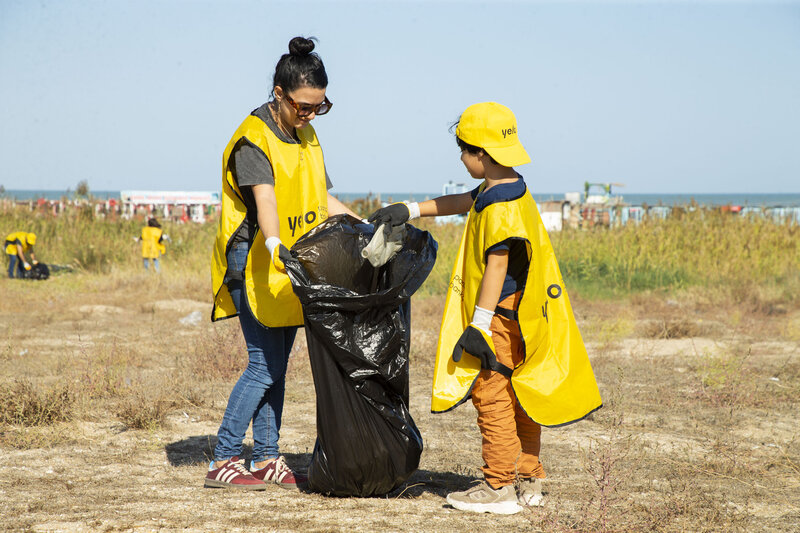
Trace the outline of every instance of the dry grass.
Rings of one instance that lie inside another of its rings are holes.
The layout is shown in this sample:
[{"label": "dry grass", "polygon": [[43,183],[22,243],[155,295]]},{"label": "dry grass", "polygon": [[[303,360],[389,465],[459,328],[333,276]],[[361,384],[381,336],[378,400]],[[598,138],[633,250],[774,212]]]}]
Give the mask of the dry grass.
[{"label": "dry grass", "polygon": [[36,389],[30,381],[15,381],[10,384],[5,384],[0,387],[0,425],[10,425],[33,426],[51,425],[57,422],[68,421],[73,417],[72,408],[75,399],[68,386],[59,386],[43,390]]},{"label": "dry grass", "polygon": [[118,406],[114,411],[116,415],[127,428],[134,429],[155,430],[165,425],[167,414],[178,405],[169,383],[159,383],[154,386],[137,383],[126,393]]},{"label": "dry grass", "polygon": [[[4,390],[16,390],[15,379],[29,384],[26,395],[44,400],[61,386],[70,389],[69,421],[53,420],[50,426],[29,426],[7,419],[0,427],[0,448],[11,463],[0,474],[0,486],[14,530],[174,529],[207,530],[238,528],[243,530],[464,531],[715,531],[744,530],[791,531],[798,519],[800,474],[797,410],[800,405],[800,360],[792,329],[798,310],[775,316],[752,313],[746,302],[718,313],[698,299],[651,296],[616,302],[573,299],[606,405],[579,425],[543,431],[542,459],[548,472],[546,506],[509,517],[463,515],[445,506],[443,497],[480,477],[480,438],[473,408],[468,404],[442,416],[429,413],[432,364],[443,302],[437,297],[416,298],[412,306],[411,408],[427,446],[419,469],[404,487],[387,498],[341,499],[271,490],[257,496],[202,489],[202,477],[229,392],[247,357],[236,320],[193,326],[179,323],[192,309],[209,306],[192,291],[196,281],[167,277],[126,283],[139,273],[122,271],[103,277],[77,274],[36,285],[2,280],[5,292],[25,296],[24,321],[50,316],[44,328],[4,328],[5,355],[0,361]],[[282,445],[290,465],[304,469],[314,445],[314,393],[302,333],[290,361]],[[650,325],[679,323],[683,314],[710,326],[700,331],[684,327],[680,335],[646,334]],[[20,309],[0,301],[0,316],[20,318]],[[32,475],[22,468],[41,462],[54,472]],[[237,517],[234,525],[210,510],[224,507]],[[265,504],[282,508],[280,516],[254,512]]]},{"label": "dry grass", "polygon": [[698,337],[705,336],[708,332],[708,327],[700,321],[683,318],[665,319],[648,321],[643,328],[643,333],[645,337],[660,339],[674,339]]},{"label": "dry grass", "polygon": [[[740,287],[728,285],[645,290],[610,299],[592,298],[589,291],[576,290],[570,295],[603,395],[605,407],[576,425],[543,431],[542,460],[547,471],[545,506],[512,516],[466,515],[444,505],[447,492],[462,489],[481,475],[480,438],[471,404],[442,415],[430,414],[430,383],[443,302],[439,296],[417,296],[412,303],[410,408],[426,443],[421,465],[405,486],[384,498],[332,498],[271,488],[260,495],[202,489],[202,480],[230,390],[247,360],[236,319],[210,324],[206,249],[184,269],[167,255],[162,276],[144,275],[137,261],[115,264],[101,275],[85,272],[56,276],[43,283],[1,279],[0,322],[0,449],[5,459],[0,479],[4,529],[42,531],[146,530],[413,531],[457,532],[464,531],[794,531],[800,520],[800,423],[800,308],[787,289],[767,282]],[[290,466],[307,467],[315,440],[315,396],[302,331],[290,360],[281,444]],[[449,272],[451,247],[442,245],[438,267]],[[457,229],[430,227],[440,241],[458,234]],[[180,321],[196,310],[204,314],[200,326]],[[435,294],[436,276],[427,291]],[[253,442],[247,437],[245,456]]]},{"label": "dry grass", "polygon": [[244,339],[237,319],[234,318],[215,323],[208,329],[208,335],[196,340],[192,357],[185,361],[188,365],[187,370],[198,379],[209,381],[213,380],[234,381],[240,376],[246,365],[246,359],[242,359],[242,353],[245,347]]}]

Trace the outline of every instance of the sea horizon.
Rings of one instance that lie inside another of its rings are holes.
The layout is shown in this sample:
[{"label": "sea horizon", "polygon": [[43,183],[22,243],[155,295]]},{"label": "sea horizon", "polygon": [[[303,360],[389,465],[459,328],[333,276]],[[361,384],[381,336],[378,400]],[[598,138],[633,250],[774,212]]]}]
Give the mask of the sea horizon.
[{"label": "sea horizon", "polygon": [[[757,207],[800,207],[800,193],[629,193],[613,194],[613,196],[622,198],[623,203],[631,205],[686,205],[694,202],[698,204],[711,206],[734,205]],[[398,201],[422,201],[440,196],[441,192],[401,192],[379,193],[367,191],[363,192],[332,192],[332,194],[342,201],[349,202],[360,198],[379,197],[383,202]],[[74,190],[41,189],[7,189],[0,196],[21,201],[36,200],[40,198],[47,200],[57,200],[76,197]],[[535,200],[539,202],[564,200],[566,192],[553,192],[549,193],[531,193]],[[91,197],[101,200],[120,198],[120,190],[88,191]]]}]

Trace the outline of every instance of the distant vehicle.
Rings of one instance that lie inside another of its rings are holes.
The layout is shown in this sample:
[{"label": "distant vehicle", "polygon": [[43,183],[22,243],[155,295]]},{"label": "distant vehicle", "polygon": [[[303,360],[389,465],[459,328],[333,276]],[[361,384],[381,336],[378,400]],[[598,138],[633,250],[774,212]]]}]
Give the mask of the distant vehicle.
[{"label": "distant vehicle", "polygon": [[[451,180],[449,182],[444,184],[442,188],[442,195],[460,194],[471,190],[463,183],[456,183]],[[466,219],[466,215],[448,215],[446,216],[436,216],[435,219],[436,223],[463,223]]]},{"label": "distant vehicle", "polygon": [[621,183],[595,183],[585,182],[584,187],[584,204],[604,205],[622,205],[623,199],[621,195],[614,196],[612,193],[612,187],[621,187],[625,185]]}]

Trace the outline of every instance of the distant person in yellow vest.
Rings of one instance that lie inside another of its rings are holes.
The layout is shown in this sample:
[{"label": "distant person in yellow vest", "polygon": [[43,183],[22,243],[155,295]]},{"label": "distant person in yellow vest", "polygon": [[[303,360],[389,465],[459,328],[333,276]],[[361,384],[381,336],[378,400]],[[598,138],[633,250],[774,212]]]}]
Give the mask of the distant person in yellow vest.
[{"label": "distant person in yellow vest", "polygon": [[[208,487],[266,490],[266,482],[294,490],[307,479],[288,467],[278,445],[284,399],[286,366],[298,327],[303,324],[302,309],[283,266],[288,250],[297,239],[332,215],[346,213],[357,216],[328,192],[331,187],[319,141],[310,122],[331,110],[332,104],[326,94],[328,79],[322,60],[314,52],[315,42],[296,36],[289,42],[289,51],[278,60],[273,78],[272,99],[251,112],[235,132],[223,154],[222,199],[220,219],[212,259],[213,321],[238,316],[249,354],[248,366],[233,388],[218,433],[218,441],[203,484]],[[249,469],[242,458],[243,441],[251,420],[254,445]]]},{"label": "distant person in yellow vest", "polygon": [[141,235],[137,240],[141,241],[143,262],[145,270],[149,270],[150,260],[153,264],[154,269],[158,274],[160,271],[159,257],[165,253],[166,249],[164,241],[166,237],[163,232],[158,221],[154,218],[149,218],[147,226],[142,229]]},{"label": "distant person in yellow vest", "polygon": [[[9,260],[8,274],[9,278],[15,278],[14,271],[17,270],[17,277],[20,278],[24,277],[25,273],[31,269],[31,265],[38,264],[33,248],[36,242],[37,237],[34,233],[26,232],[14,232],[7,236],[5,242],[5,250]],[[27,258],[26,254],[30,255],[30,263]]]},{"label": "distant person in yellow vest", "polygon": [[377,226],[384,222],[394,227],[419,216],[469,214],[446,298],[435,364],[431,407],[434,414],[449,411],[470,398],[478,413],[478,425],[481,431],[484,482],[465,491],[448,494],[447,502],[458,510],[507,514],[519,512],[523,506],[542,505],[542,484],[545,472],[539,459],[541,426],[559,426],[580,420],[603,405],[583,341],[577,328],[553,251],[534,201],[521,175],[513,167],[531,162],[518,138],[516,118],[510,109],[492,101],[467,107],[456,124],[456,140],[461,152],[461,160],[470,176],[483,182],[471,192],[449,195],[418,203],[394,204],[378,210],[368,219]]}]

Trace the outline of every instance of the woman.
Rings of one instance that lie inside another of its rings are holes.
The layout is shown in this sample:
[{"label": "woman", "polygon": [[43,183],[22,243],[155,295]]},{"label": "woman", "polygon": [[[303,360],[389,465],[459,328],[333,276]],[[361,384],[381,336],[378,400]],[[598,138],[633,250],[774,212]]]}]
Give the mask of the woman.
[{"label": "woman", "polygon": [[[264,491],[267,482],[286,488],[296,488],[306,477],[291,471],[279,453],[278,442],[284,395],[286,367],[297,329],[303,322],[300,304],[293,292],[281,259],[298,238],[331,215],[346,213],[357,216],[327,192],[332,186],[327,174],[321,148],[310,123],[316,116],[326,114],[333,106],[326,96],[327,74],[311,40],[296,36],[289,42],[289,53],[282,56],[276,65],[273,81],[272,100],[253,111],[234,133],[223,155],[222,210],[212,261],[212,277],[214,296],[213,321],[238,315],[249,354],[248,366],[234,387],[218,433],[218,442],[205,481],[205,487],[229,487]],[[250,469],[245,468],[241,455],[243,438],[252,419],[254,445]]]}]

